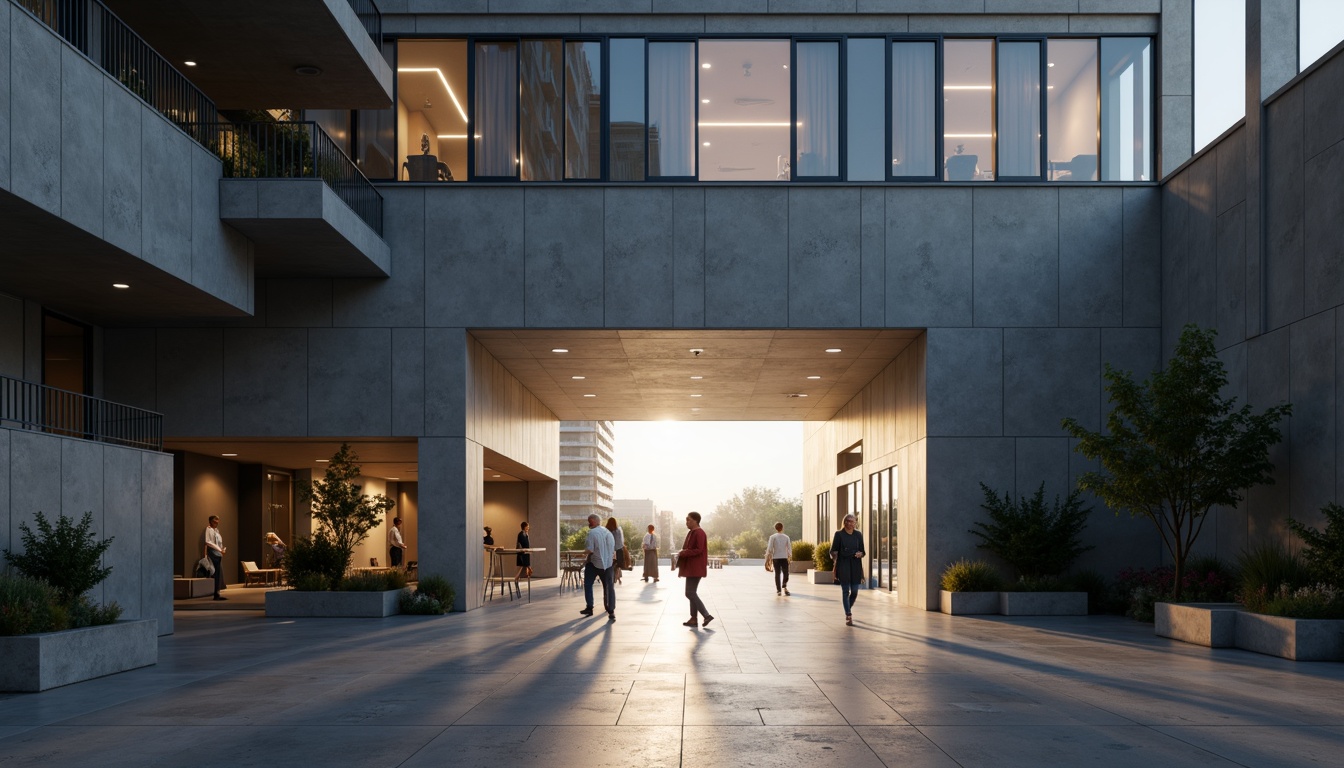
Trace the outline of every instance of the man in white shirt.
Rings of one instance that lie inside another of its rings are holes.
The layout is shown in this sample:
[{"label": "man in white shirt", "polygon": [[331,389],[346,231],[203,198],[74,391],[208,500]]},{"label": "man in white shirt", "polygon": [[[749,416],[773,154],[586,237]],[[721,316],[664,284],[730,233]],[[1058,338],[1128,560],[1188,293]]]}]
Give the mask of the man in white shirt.
[{"label": "man in white shirt", "polygon": [[221,590],[225,587],[222,560],[227,549],[223,543],[222,536],[218,529],[220,517],[211,515],[208,519],[208,526],[204,531],[205,554],[210,560],[214,568],[214,600],[228,600],[221,595]]},{"label": "man in white shirt", "polygon": [[585,567],[584,584],[586,608],[580,612],[584,616],[592,616],[594,603],[593,588],[594,579],[600,578],[603,586],[604,608],[608,613],[610,622],[615,622],[615,599],[613,583],[613,566],[615,550],[615,539],[612,533],[600,525],[600,516],[591,513],[588,517],[589,530],[585,545],[587,556]]},{"label": "man in white shirt", "polygon": [[777,594],[790,595],[787,587],[789,576],[789,563],[791,556],[791,542],[787,534],[783,533],[783,522],[775,522],[776,533],[770,536],[768,540],[765,556],[767,560],[772,561]]},{"label": "man in white shirt", "polygon": [[397,568],[401,567],[403,563],[406,546],[401,530],[402,520],[399,516],[393,519],[393,524],[389,531],[390,563],[392,567]]}]

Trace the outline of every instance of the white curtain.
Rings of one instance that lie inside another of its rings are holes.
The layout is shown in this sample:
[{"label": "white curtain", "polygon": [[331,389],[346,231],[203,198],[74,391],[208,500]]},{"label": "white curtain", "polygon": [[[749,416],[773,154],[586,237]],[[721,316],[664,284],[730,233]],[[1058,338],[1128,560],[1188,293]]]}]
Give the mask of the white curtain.
[{"label": "white curtain", "polygon": [[1041,173],[1040,164],[1040,44],[1035,42],[1002,42],[998,47],[998,149],[999,175],[1013,177],[1039,177]]},{"label": "white curtain", "polygon": [[648,62],[648,100],[649,176],[692,177],[696,176],[695,119],[695,44],[687,42],[649,43]]},{"label": "white curtain", "polygon": [[817,177],[833,177],[839,174],[839,43],[799,43],[797,47],[797,151],[796,176]]},{"label": "white curtain", "polygon": [[514,161],[517,145],[517,97],[518,89],[516,43],[477,43],[475,54],[475,134],[481,138],[475,138],[475,175],[481,177],[517,176],[517,167]]},{"label": "white curtain", "polygon": [[913,43],[894,43],[892,49],[892,175],[896,177],[928,177],[936,175],[935,110],[936,106],[935,71],[936,52],[934,43],[917,42]]}]

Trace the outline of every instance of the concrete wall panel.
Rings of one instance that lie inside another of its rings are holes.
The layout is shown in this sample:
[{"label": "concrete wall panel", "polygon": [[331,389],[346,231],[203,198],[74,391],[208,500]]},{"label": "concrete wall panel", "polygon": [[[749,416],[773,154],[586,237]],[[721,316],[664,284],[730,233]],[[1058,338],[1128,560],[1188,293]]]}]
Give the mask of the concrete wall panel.
[{"label": "concrete wall panel", "polygon": [[1344,218],[1344,145],[1341,141],[1306,161],[1303,189],[1304,207],[1303,265],[1304,312],[1309,315],[1344,304],[1344,228],[1340,226]]},{"label": "concrete wall panel", "polygon": [[929,189],[891,188],[886,191],[886,318],[889,326],[936,326],[945,327],[970,326],[972,322],[973,251],[972,244],[972,191],[968,188]]},{"label": "concrete wall panel", "polygon": [[143,487],[141,451],[113,446],[101,446],[100,450],[102,462],[103,492],[103,536],[115,538],[103,559],[104,566],[112,566],[112,572],[103,584],[105,599],[119,603],[127,616],[144,616],[143,594],[141,590],[144,523],[142,519]]},{"label": "concrete wall panel", "polygon": [[956,329],[930,328],[927,334],[927,427],[929,436],[979,436],[1004,434],[1004,348],[1003,331],[999,329]]},{"label": "concrete wall panel", "polygon": [[[59,514],[64,514],[78,523],[86,512],[92,513],[93,531],[96,539],[102,539],[108,536],[104,514],[104,481],[103,446],[98,443],[81,440],[60,439],[61,458],[60,463],[61,497],[60,508],[46,512],[47,519],[55,525]],[[95,586],[88,594],[96,602],[103,602],[106,583]],[[109,558],[105,554],[104,565],[108,564]]]},{"label": "concrete wall panel", "polygon": [[[1163,95],[1158,98],[1159,132],[1159,153],[1157,164],[1160,169],[1159,178],[1165,178],[1193,155],[1193,95]],[[1166,51],[1170,46],[1163,46],[1161,50]]]},{"label": "concrete wall panel", "polygon": [[1158,327],[1161,323],[1162,267],[1162,190],[1151,188],[1127,188],[1123,190],[1123,313],[1125,326]]},{"label": "concrete wall panel", "polygon": [[443,575],[458,589],[454,610],[465,610],[479,606],[481,601],[480,578],[484,571],[483,551],[479,533],[483,524],[481,480],[484,463],[480,446],[459,438],[421,438],[418,443],[418,459],[420,471],[418,535],[421,543],[440,542],[444,546],[421,546],[419,566],[420,575]]},{"label": "concrete wall panel", "polygon": [[34,531],[35,514],[40,511],[50,520],[55,520],[62,508],[62,488],[60,471],[62,456],[61,439],[45,434],[23,430],[14,430],[10,433],[10,540],[17,551],[22,550],[20,524],[26,524]]},{"label": "concrete wall panel", "polygon": [[64,44],[36,20],[24,13],[13,13],[10,58],[10,142],[9,147],[11,170],[10,189],[21,198],[56,215],[61,212],[61,150],[59,132],[52,129],[61,123],[61,103],[52,95],[61,93],[61,54]]},{"label": "concrete wall panel", "polygon": [[253,264],[247,239],[239,232],[221,221],[220,181],[223,173],[221,161],[210,151],[192,142],[189,146],[191,161],[191,283],[249,312],[253,307]]},{"label": "concrete wall panel", "polygon": [[144,611],[143,618],[157,618],[159,635],[171,634],[173,630],[172,578],[173,572],[173,461],[170,455],[141,451],[142,488],[141,515],[141,603]]},{"label": "concrete wall panel", "polygon": [[158,396],[155,409],[164,414],[164,431],[167,436],[208,436],[224,434],[224,332],[219,329],[161,329],[154,346]]},{"label": "concrete wall panel", "polygon": [[669,188],[612,188],[604,190],[603,212],[604,286],[603,301],[605,325],[615,327],[666,327],[672,324],[674,304],[673,261],[673,190]]},{"label": "concrete wall panel", "polygon": [[[1270,447],[1269,458],[1275,466],[1275,484],[1254,487],[1248,491],[1243,505],[1247,510],[1248,541],[1252,547],[1271,540],[1283,540],[1286,531],[1285,512],[1291,509],[1291,485],[1288,474],[1295,419],[1280,422],[1283,442]],[[1288,377],[1283,374],[1291,369],[1290,329],[1283,328],[1255,337],[1247,341],[1247,401],[1258,411],[1270,406],[1291,401],[1292,393]]]},{"label": "concrete wall panel", "polygon": [[1174,177],[1162,190],[1162,263],[1161,296],[1163,343],[1163,360],[1169,358],[1174,351],[1181,327],[1189,321],[1189,296],[1188,292],[1189,208],[1186,196],[1188,186],[1186,173]]},{"label": "concrete wall panel", "polygon": [[11,544],[11,535],[17,536],[17,527],[11,520],[11,493],[12,485],[11,476],[12,462],[11,439],[12,430],[0,428],[0,550],[8,549],[16,552],[18,545],[18,539],[14,538]]},{"label": "concrete wall panel", "polygon": [[528,188],[524,198],[525,317],[528,327],[601,327],[603,323],[603,252],[601,244],[592,234],[603,232],[603,189],[571,188]]},{"label": "concrete wall panel", "polygon": [[142,139],[142,122],[145,116],[143,103],[110,78],[104,81],[104,119],[107,125],[117,127],[105,135],[105,150],[102,154],[104,189],[105,195],[102,204],[104,226],[103,235],[106,241],[131,253],[141,253],[144,225],[143,160],[145,149]]},{"label": "concrete wall panel", "polygon": [[788,327],[855,327],[860,325],[862,316],[861,245],[862,220],[861,189],[839,189],[800,188],[788,191]]},{"label": "concrete wall panel", "polygon": [[22,299],[6,295],[0,293],[0,376],[7,376],[13,378],[23,378],[24,368],[24,303]]},{"label": "concrete wall panel", "polygon": [[1070,481],[1070,461],[1071,439],[1066,436],[1054,437],[1020,437],[1015,440],[1015,458],[1014,463],[1015,479],[1013,488],[998,488],[994,489],[1000,497],[1006,492],[1015,500],[1030,498],[1044,484],[1046,504],[1052,504],[1057,495],[1062,501],[1074,487]]},{"label": "concrete wall panel", "polygon": [[860,282],[861,324],[866,327],[882,327],[886,325],[886,292],[885,285],[886,263],[886,236],[885,191],[877,188],[862,188],[861,192],[860,209],[860,224],[861,278]]},{"label": "concrete wall panel", "polygon": [[192,282],[191,239],[193,178],[192,165],[192,141],[177,128],[154,113],[146,113],[142,123],[143,246],[140,255],[146,261],[183,280]]},{"label": "concrete wall panel", "polygon": [[391,398],[392,390],[391,329],[311,329],[308,333],[308,435],[359,436],[387,435],[391,433]]},{"label": "concrete wall panel", "polygon": [[373,280],[288,279],[277,278],[259,281],[258,292],[264,297],[266,326],[278,328],[282,327],[303,328],[307,327],[328,328],[333,327],[334,303],[334,283],[377,283],[382,281]]},{"label": "concrete wall panel", "polygon": [[1336,473],[1335,396],[1335,311],[1314,315],[1295,324],[1289,329],[1290,365],[1290,401],[1294,407],[1290,428],[1287,433],[1291,466],[1290,494],[1292,507],[1287,511],[1293,518],[1303,520],[1316,517],[1320,508],[1335,499]]},{"label": "concrete wall panel", "polygon": [[391,434],[402,436],[417,436],[425,433],[425,391],[426,387],[425,344],[426,333],[424,329],[410,328],[394,328],[392,332],[391,362],[392,378],[391,402],[392,414]]},{"label": "concrete wall panel", "polygon": [[674,326],[679,327],[703,327],[705,323],[705,268],[705,234],[706,220],[704,188],[690,187],[673,189],[674,232],[673,240]]},{"label": "concrete wall panel", "polygon": [[112,401],[148,410],[158,411],[157,378],[157,332],[153,329],[108,329],[104,334],[103,347],[104,397]]},{"label": "concrete wall panel", "polygon": [[[0,189],[9,189],[11,181],[11,148],[10,143],[12,114],[10,105],[11,85],[11,68],[9,55],[0,54]],[[11,40],[12,4],[4,4],[0,9],[0,41],[5,41],[6,51],[13,51],[13,44]]]},{"label": "concrete wall panel", "polygon": [[1222,347],[1244,340],[1247,325],[1246,284],[1246,205],[1243,201],[1218,217],[1216,243],[1217,255],[1216,314],[1217,344]]},{"label": "concrete wall panel", "polygon": [[705,325],[716,327],[787,327],[789,314],[788,235],[788,190],[770,187],[733,188],[705,188]]},{"label": "concrete wall panel", "polygon": [[1328,148],[1344,140],[1344,100],[1339,97],[1344,91],[1344,57],[1336,55],[1317,69],[1298,90],[1304,91],[1303,100],[1305,118],[1302,124],[1304,132],[1304,155],[1309,158],[1314,157]]},{"label": "concrete wall panel", "polygon": [[1246,130],[1241,128],[1228,135],[1216,148],[1217,179],[1216,206],[1216,214],[1221,215],[1236,205],[1246,201],[1246,151],[1245,144]]},{"label": "concrete wall panel", "polygon": [[[465,385],[467,370],[466,335],[462,328],[426,328],[425,336],[425,435],[437,437],[463,437],[466,433],[466,412]],[[424,479],[424,456],[420,460],[422,483]],[[422,485],[421,492],[423,498],[427,492]]]},{"label": "concrete wall panel", "polygon": [[[1101,353],[1101,363],[1110,365],[1116,370],[1129,372],[1135,380],[1141,382],[1161,366],[1161,340],[1159,328],[1104,328],[1100,331]],[[1102,390],[1098,396],[1101,405],[1100,418],[1103,424],[1112,407],[1104,389],[1107,384],[1103,377],[1101,381]]]},{"label": "concrete wall panel", "polygon": [[1030,188],[974,189],[973,229],[974,237],[974,323],[978,326],[1056,326],[1059,320],[1059,287],[1058,190]]},{"label": "concrete wall panel", "polygon": [[[389,278],[367,280],[334,280],[332,289],[335,305],[341,309],[334,317],[335,326],[370,327],[417,327],[425,325],[430,302],[444,302],[445,298],[430,291],[430,272],[426,267],[425,256],[426,218],[424,188],[383,188],[379,190],[383,197],[383,238],[390,248],[391,262]],[[456,242],[465,234],[457,232],[443,242]],[[502,282],[489,288],[492,294],[501,290]],[[435,280],[435,288],[444,288],[443,283]],[[479,273],[482,262],[478,260],[475,264]]]},{"label": "concrete wall panel", "polygon": [[307,434],[308,414],[308,333],[303,330],[275,329],[224,329],[223,421],[224,435],[250,435],[255,436],[280,435],[301,436]]},{"label": "concrete wall panel", "polygon": [[1211,152],[1200,156],[1186,171],[1189,217],[1187,225],[1189,232],[1189,245],[1187,267],[1187,281],[1189,322],[1212,328],[1217,318],[1217,221],[1215,212],[1217,189],[1217,153]]},{"label": "concrete wall panel", "polygon": [[1059,324],[1065,326],[1117,326],[1123,324],[1123,278],[1124,274],[1123,223],[1124,219],[1123,190],[1102,188],[1060,189],[1059,196]]},{"label": "concrete wall panel", "polygon": [[1086,429],[1097,430],[1100,426],[1098,394],[1101,390],[1099,329],[1004,329],[1004,434],[1023,436],[1056,436],[1064,434],[1060,422],[1067,417],[1075,418]]},{"label": "concrete wall panel", "polygon": [[105,150],[103,102],[104,74],[74,49],[62,45],[61,50],[60,95],[60,143],[61,199],[60,214],[66,220],[97,236],[103,235],[103,154]]},{"label": "concrete wall panel", "polygon": [[[957,438],[931,437],[927,440],[927,540],[925,564],[927,582],[924,607],[935,611],[938,605],[938,583],[942,570],[958,559],[995,559],[975,547],[978,540],[968,532],[975,521],[984,519],[984,512],[980,506],[983,501],[980,483],[996,489],[1009,489],[1015,482],[1015,439],[1006,437]],[[1000,568],[1005,576],[1009,575],[1008,569],[1000,563]]]},{"label": "concrete wall panel", "polygon": [[[523,212],[524,190],[517,188],[474,188],[424,196],[424,242],[434,246],[425,256],[426,323],[431,326],[525,326],[524,278],[525,274]],[[399,195],[388,197],[393,220],[404,220],[409,227],[416,226],[415,197],[403,201]]]},{"label": "concrete wall panel", "polygon": [[1266,312],[1270,329],[1280,327],[1303,317],[1304,242],[1303,127],[1302,88],[1294,88],[1268,106],[1267,114],[1269,141],[1266,149],[1265,206],[1265,276]]}]

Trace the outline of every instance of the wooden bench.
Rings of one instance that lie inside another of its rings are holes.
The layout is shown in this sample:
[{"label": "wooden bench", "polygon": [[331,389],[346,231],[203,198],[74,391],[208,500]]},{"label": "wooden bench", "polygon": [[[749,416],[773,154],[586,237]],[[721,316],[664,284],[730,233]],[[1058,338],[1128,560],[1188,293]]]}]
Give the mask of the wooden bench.
[{"label": "wooden bench", "polygon": [[708,557],[708,567],[714,569],[720,569],[724,567],[725,557]]},{"label": "wooden bench", "polygon": [[192,578],[174,577],[173,582],[173,599],[187,599],[212,595],[214,591],[214,578]]}]

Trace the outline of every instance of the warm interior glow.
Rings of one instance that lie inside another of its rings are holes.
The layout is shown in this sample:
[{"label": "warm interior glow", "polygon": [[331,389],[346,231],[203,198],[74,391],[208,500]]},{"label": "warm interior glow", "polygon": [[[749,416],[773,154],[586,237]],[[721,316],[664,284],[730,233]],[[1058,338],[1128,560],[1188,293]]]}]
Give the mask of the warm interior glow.
[{"label": "warm interior glow", "polygon": [[433,72],[438,76],[450,98],[459,112],[464,122],[468,120],[467,114],[457,98],[441,69],[434,67],[428,68],[399,68],[398,72],[418,73]]}]

